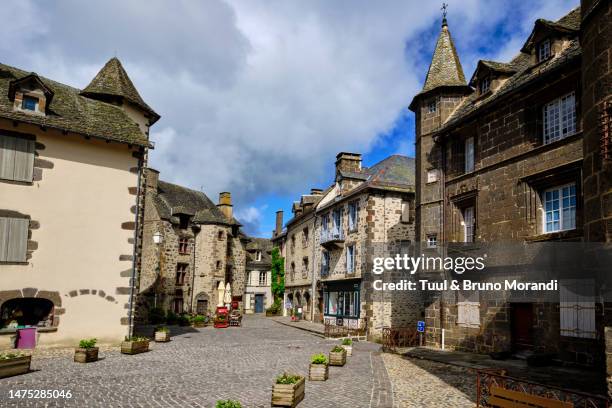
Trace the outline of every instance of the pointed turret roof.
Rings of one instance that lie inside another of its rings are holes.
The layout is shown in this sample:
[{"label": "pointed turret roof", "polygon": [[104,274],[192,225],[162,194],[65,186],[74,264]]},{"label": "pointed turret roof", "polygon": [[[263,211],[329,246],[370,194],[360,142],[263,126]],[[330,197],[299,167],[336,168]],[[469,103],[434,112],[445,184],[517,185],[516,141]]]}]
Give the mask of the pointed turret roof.
[{"label": "pointed turret roof", "polygon": [[422,92],[426,92],[435,88],[442,86],[463,86],[467,85],[461,64],[450,33],[446,19],[444,18],[441,29],[433,55]]},{"label": "pointed turret roof", "polygon": [[106,100],[110,97],[118,97],[126,100],[139,107],[152,116],[152,123],[156,122],[160,117],[152,108],[147,105],[141,97],[118,58],[112,57],[98,73],[91,82],[81,93],[81,95],[95,99]]}]

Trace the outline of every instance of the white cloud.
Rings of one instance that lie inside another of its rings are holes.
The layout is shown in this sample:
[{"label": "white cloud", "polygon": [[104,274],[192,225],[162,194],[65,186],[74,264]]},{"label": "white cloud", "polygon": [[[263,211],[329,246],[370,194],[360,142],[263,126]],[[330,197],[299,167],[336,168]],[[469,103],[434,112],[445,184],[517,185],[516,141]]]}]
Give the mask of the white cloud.
[{"label": "white cloud", "polygon": [[[173,1],[88,1],[66,0],[51,3],[16,0],[3,4],[0,50],[5,62],[83,88],[107,60],[117,53],[145,100],[163,116],[150,133],[157,145],[150,163],[161,171],[162,178],[206,191],[213,200],[219,191],[231,190],[237,208],[246,207],[245,220],[254,215],[252,204],[258,196],[269,193],[294,195],[327,179],[325,172],[338,150],[365,151],[375,145],[377,134],[387,132],[421,86],[429,62],[422,55],[432,52],[437,32],[423,36],[424,31],[440,20],[439,2],[395,0],[373,2],[368,0],[334,1]],[[507,47],[487,51],[488,55],[480,55],[476,49],[460,54],[468,78],[478,58],[513,56],[536,16],[556,18],[574,6],[573,0],[541,0],[536,2],[467,0],[452,2],[449,11],[450,30],[461,49],[483,44],[483,35],[516,14],[530,19],[511,26]],[[411,134],[398,144],[400,151],[409,150]]]}]

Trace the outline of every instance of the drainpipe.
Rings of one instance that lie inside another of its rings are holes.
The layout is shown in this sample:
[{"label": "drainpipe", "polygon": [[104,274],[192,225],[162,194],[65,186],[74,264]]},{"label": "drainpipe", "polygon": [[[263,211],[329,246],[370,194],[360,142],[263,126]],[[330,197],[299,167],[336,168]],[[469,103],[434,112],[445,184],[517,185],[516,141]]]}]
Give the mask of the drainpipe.
[{"label": "drainpipe", "polygon": [[316,284],[317,272],[316,274],[317,266],[315,260],[315,246],[316,224],[317,219],[316,212],[316,208],[313,212],[313,225],[311,237],[312,241],[312,270],[313,270],[311,287],[310,306],[311,322],[314,322],[315,309],[316,289]]},{"label": "drainpipe", "polygon": [[[195,285],[196,263],[196,249],[197,235],[198,235],[194,230],[194,235],[192,249],[192,256],[193,260],[192,265],[192,271],[191,294],[191,306],[190,304],[191,313],[194,313],[195,291]],[[197,313],[197,308],[196,311]]]},{"label": "drainpipe", "polygon": [[[136,282],[137,254],[137,249],[140,243],[139,235],[140,223],[139,223],[141,195],[142,190],[141,185],[142,174],[144,165],[144,161],[141,156],[138,160],[137,196],[136,202],[135,221],[134,239],[132,261],[132,268],[129,299],[128,318],[128,336],[132,338],[133,332],[133,318],[134,296]],[[143,149],[142,147],[140,151],[144,154]]]}]

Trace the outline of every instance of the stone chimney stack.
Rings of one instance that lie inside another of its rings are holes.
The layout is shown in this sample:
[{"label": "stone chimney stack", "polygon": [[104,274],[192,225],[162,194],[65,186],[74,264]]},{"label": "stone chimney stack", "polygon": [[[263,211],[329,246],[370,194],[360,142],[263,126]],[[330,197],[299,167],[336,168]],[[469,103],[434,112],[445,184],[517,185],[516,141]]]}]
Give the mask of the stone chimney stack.
[{"label": "stone chimney stack", "polygon": [[233,217],[233,207],[231,197],[231,192],[221,192],[219,195],[219,202],[217,206],[222,213],[224,214],[228,221],[231,221]]},{"label": "stone chimney stack", "polygon": [[284,214],[283,210],[278,210],[276,213],[276,228],[274,232],[274,236],[278,236],[282,233],[283,225],[283,214]]},{"label": "stone chimney stack", "polygon": [[361,164],[362,160],[361,158],[361,154],[356,153],[340,152],[336,157],[336,175],[338,175],[340,171],[344,171],[355,172],[361,170]]},{"label": "stone chimney stack", "polygon": [[146,168],[145,173],[146,191],[151,191],[156,192],[157,190],[158,183],[159,177],[159,171],[156,170],[151,168]]},{"label": "stone chimney stack", "polygon": [[322,189],[318,188],[311,188],[311,193],[309,194],[316,196],[322,195],[323,191]]}]

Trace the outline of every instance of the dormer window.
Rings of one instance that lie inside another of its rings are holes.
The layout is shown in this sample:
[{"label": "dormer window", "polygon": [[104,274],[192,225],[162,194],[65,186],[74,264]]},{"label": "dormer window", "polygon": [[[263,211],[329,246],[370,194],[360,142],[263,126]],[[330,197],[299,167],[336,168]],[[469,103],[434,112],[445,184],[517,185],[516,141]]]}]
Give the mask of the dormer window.
[{"label": "dormer window", "polygon": [[435,100],[433,100],[428,103],[427,108],[428,113],[435,113],[437,110],[437,104]]},{"label": "dormer window", "polygon": [[482,78],[479,83],[479,91],[480,95],[482,95],[489,91],[490,87],[490,77],[487,76],[487,77]]},{"label": "dormer window", "polygon": [[537,51],[538,49],[538,62],[540,62],[550,58],[551,54],[551,46],[550,39],[546,39],[541,42],[538,46]]},{"label": "dormer window", "polygon": [[22,100],[21,109],[23,110],[34,111],[38,111],[38,109],[39,99],[31,96],[24,96]]}]

